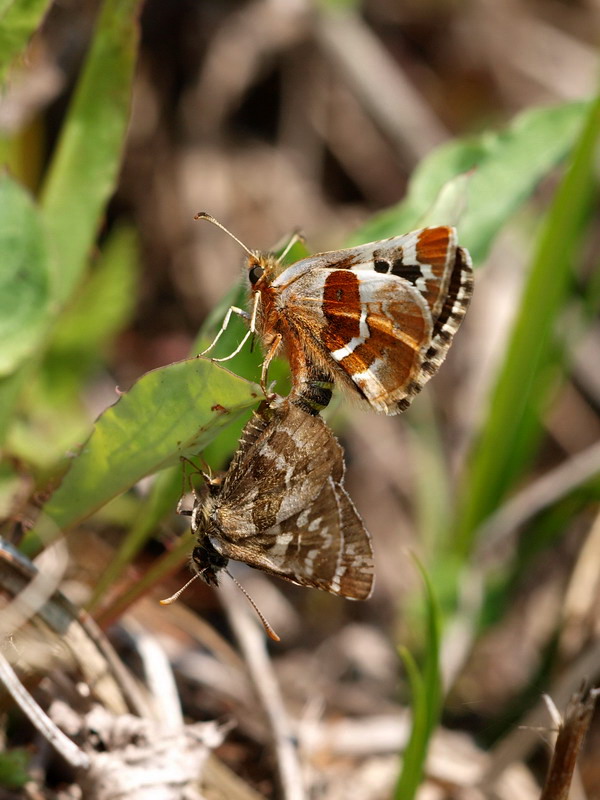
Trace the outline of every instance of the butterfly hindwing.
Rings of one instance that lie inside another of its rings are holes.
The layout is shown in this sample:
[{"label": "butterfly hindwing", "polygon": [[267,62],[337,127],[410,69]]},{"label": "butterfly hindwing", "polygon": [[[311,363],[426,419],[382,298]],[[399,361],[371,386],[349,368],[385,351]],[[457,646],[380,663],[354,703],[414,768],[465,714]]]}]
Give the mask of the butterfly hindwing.
[{"label": "butterfly hindwing", "polygon": [[363,524],[345,490],[329,477],[315,501],[300,512],[247,540],[233,544],[226,540],[220,542],[221,550],[225,555],[297,584],[320,589],[355,599],[367,599],[371,594],[373,582],[373,556],[371,543]]}]

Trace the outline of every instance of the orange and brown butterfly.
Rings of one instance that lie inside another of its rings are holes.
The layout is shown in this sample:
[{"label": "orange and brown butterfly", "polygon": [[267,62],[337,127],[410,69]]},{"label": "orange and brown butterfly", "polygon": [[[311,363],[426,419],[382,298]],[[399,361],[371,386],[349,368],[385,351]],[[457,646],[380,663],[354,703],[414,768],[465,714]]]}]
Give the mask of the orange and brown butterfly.
[{"label": "orange and brown butterfly", "polygon": [[[247,266],[251,297],[251,313],[232,307],[224,323],[223,330],[232,312],[250,320],[249,334],[257,332],[267,352],[263,368],[263,387],[269,362],[282,346],[290,363],[292,378],[291,400],[313,415],[328,405],[335,380],[379,413],[394,414],[403,411],[443,362],[467,309],[473,290],[472,266],[468,250],[458,246],[456,230],[448,226],[436,226],[343,250],[319,253],[284,267],[281,257],[249,250],[236,237],[232,237],[248,252]],[[195,218],[208,220],[232,234],[210,215],[202,211]]]},{"label": "orange and brown butterfly", "polygon": [[229,559],[244,562],[250,566],[300,585],[320,589],[352,599],[367,599],[372,591],[374,576],[373,554],[370,536],[343,486],[344,471],[343,450],[321,417],[309,415],[288,399],[261,406],[244,428],[238,448],[224,478],[208,482],[205,495],[197,497],[190,512],[192,532],[198,537],[192,555],[192,568],[208,584],[217,585],[219,572],[226,569]]}]

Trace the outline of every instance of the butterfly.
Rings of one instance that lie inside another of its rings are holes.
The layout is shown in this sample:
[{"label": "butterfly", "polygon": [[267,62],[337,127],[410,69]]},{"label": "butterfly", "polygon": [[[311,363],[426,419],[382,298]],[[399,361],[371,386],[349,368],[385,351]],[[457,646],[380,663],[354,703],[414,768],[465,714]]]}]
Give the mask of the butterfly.
[{"label": "butterfly", "polygon": [[373,552],[370,537],[343,486],[344,471],[343,450],[321,417],[309,415],[289,400],[278,403],[264,404],[245,426],[237,450],[223,479],[208,481],[205,497],[197,497],[191,510],[191,529],[198,539],[191,558],[194,571],[209,584],[218,585],[219,572],[227,567],[229,559],[244,562],[250,566],[300,585],[317,588],[352,599],[367,599],[372,591],[374,576]]},{"label": "butterfly", "polygon": [[[392,415],[404,410],[441,365],[466,312],[473,291],[472,266],[468,250],[458,246],[455,228],[439,225],[343,250],[319,253],[284,267],[281,257],[252,251],[233,237],[248,252],[247,267],[252,306],[251,314],[236,308],[230,309],[215,344],[233,312],[246,317],[250,323],[249,335],[256,331],[266,349],[262,380],[264,387],[269,363],[282,346],[289,360],[292,376],[291,401],[313,415],[329,404],[335,381],[376,411]],[[194,218],[209,220],[233,236],[208,213],[202,212]]]}]

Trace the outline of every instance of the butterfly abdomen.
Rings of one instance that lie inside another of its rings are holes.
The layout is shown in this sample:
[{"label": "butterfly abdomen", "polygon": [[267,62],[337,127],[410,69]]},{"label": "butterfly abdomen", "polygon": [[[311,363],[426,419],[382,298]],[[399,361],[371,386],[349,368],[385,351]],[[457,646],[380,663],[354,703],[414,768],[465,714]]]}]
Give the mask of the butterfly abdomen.
[{"label": "butterfly abdomen", "polygon": [[291,394],[292,402],[304,411],[314,416],[316,415],[328,405],[331,400],[334,383],[327,372],[320,371],[318,367],[311,365],[302,380],[296,384]]}]

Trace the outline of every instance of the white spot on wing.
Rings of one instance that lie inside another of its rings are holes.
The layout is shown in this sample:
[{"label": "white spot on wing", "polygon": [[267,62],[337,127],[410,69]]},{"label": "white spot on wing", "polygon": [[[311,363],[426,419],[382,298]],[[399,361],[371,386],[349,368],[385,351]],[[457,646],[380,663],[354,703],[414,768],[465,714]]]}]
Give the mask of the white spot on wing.
[{"label": "white spot on wing", "polygon": [[357,347],[365,342],[369,338],[370,332],[366,322],[367,314],[366,308],[363,308],[359,322],[359,336],[353,338],[345,345],[337,350],[331,352],[332,357],[336,360],[339,361],[352,354]]},{"label": "white spot on wing", "polygon": [[268,558],[279,559],[283,558],[286,554],[290,543],[293,538],[293,533],[289,532],[285,533],[282,532],[277,535],[275,543],[269,550],[267,554],[266,554]]},{"label": "white spot on wing", "polygon": [[298,515],[296,523],[298,528],[304,528],[308,521],[310,508],[306,508]]}]

